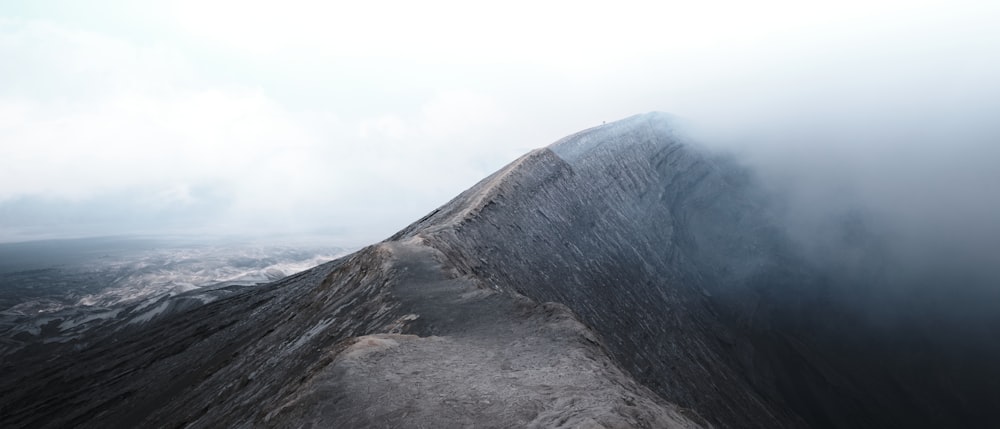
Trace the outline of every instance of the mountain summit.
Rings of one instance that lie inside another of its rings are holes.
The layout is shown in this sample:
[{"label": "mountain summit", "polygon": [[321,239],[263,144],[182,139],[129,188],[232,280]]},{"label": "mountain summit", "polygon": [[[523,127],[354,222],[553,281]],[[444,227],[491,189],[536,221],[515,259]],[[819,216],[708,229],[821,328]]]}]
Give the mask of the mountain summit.
[{"label": "mountain summit", "polygon": [[390,238],[345,257],[270,284],[255,287],[135,329],[102,334],[43,349],[27,348],[1,361],[5,376],[0,379],[0,427],[716,427],[749,428],[945,426],[976,422],[978,406],[996,397],[991,382],[957,376],[948,382],[920,379],[929,366],[909,363],[887,345],[879,345],[831,296],[841,292],[830,273],[799,257],[748,169],[685,140],[665,114],[649,113],[586,130],[525,155]]}]

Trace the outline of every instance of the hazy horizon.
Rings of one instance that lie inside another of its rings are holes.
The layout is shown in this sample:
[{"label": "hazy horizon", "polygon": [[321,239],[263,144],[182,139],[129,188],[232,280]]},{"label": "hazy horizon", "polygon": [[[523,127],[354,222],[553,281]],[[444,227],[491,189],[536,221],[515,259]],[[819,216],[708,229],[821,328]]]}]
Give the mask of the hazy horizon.
[{"label": "hazy horizon", "polygon": [[92,2],[44,1],[0,5],[0,51],[6,60],[0,78],[0,242],[110,235],[328,236],[339,245],[359,245],[383,239],[527,151],[586,128],[648,111],[667,111],[689,125],[695,140],[740,156],[774,186],[795,196],[795,211],[812,212],[855,205],[869,208],[909,227],[991,244],[1000,234],[993,220],[1000,212],[999,174],[993,172],[1000,157],[1000,58],[1000,4],[985,2],[845,2],[824,6],[789,2],[710,4],[693,2],[529,3],[477,6],[459,2],[289,2],[175,1],[141,5],[125,1],[105,0]]}]

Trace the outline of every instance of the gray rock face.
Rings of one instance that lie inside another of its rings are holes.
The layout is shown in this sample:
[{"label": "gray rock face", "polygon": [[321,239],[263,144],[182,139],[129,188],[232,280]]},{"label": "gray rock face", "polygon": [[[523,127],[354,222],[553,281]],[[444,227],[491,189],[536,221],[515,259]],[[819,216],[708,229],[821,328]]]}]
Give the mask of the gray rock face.
[{"label": "gray rock face", "polygon": [[668,403],[637,383],[613,363],[595,336],[562,305],[537,303],[523,297],[497,293],[445,266],[442,255],[414,239],[371,246],[351,256],[260,289],[206,305],[144,330],[108,336],[82,352],[35,362],[4,362],[18,373],[3,378],[2,409],[4,427],[651,427],[699,427],[697,414]]},{"label": "gray rock face", "polygon": [[399,319],[402,327],[388,332],[406,331],[412,334],[379,334],[357,337],[345,343],[346,348],[331,354],[332,363],[318,370],[299,388],[282,400],[278,408],[263,419],[263,425],[281,427],[328,427],[333,421],[345,427],[375,427],[389,424],[411,427],[665,427],[700,427],[684,415],[685,410],[668,403],[636,383],[611,361],[592,332],[581,324],[566,307],[551,303],[540,305],[524,297],[507,295],[484,289],[473,278],[457,277],[441,265],[442,254],[414,239],[380,245],[399,276],[390,291],[410,313]]},{"label": "gray rock face", "polygon": [[[669,117],[654,112],[578,133],[527,155],[392,238],[420,237],[447,256],[457,269],[505,293],[522,294],[536,301],[564,303],[597,333],[616,362],[635,379],[669,401],[694,410],[720,427],[976,427],[990,425],[989,410],[1000,401],[1000,369],[993,363],[1000,355],[994,334],[971,335],[959,325],[946,327],[925,321],[888,333],[860,315],[851,303],[860,289],[881,287],[876,279],[860,278],[803,260],[767,206],[769,199],[741,166],[687,143],[671,130]],[[909,307],[910,320],[921,320],[921,308]],[[908,305],[882,300],[885,305]]]},{"label": "gray rock face", "polygon": [[[125,330],[91,334],[81,351],[70,342],[41,355],[20,351],[0,360],[0,427],[722,427],[743,428],[947,426],[975,423],[975,412],[997,394],[989,382],[970,388],[925,380],[910,366],[865,335],[863,324],[853,331],[833,330],[846,313],[830,303],[825,275],[796,257],[746,170],[682,141],[663,114],[647,114],[588,130],[526,155],[387,240],[314,269]],[[855,332],[861,340],[840,337],[838,332]]]},{"label": "gray rock face", "polygon": [[767,224],[734,166],[687,146],[672,134],[664,117],[654,114],[635,117],[574,135],[530,153],[393,238],[419,236],[448,256],[462,273],[476,277],[502,292],[523,294],[538,301],[565,303],[602,336],[614,358],[641,382],[672,401],[694,409],[720,425],[732,427],[793,427],[805,424],[782,403],[765,371],[746,372],[747,366],[756,365],[754,347],[736,322],[750,325],[762,292],[752,284],[754,276],[778,265],[776,235]]}]

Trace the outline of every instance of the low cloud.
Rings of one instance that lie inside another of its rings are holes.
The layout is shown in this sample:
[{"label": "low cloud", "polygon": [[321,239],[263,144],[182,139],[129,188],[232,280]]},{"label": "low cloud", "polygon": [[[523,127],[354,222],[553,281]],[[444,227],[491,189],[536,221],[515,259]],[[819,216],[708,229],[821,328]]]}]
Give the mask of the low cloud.
[{"label": "low cloud", "polygon": [[[35,233],[81,235],[178,230],[184,227],[230,234],[301,233],[318,230],[359,230],[353,240],[376,240],[411,221],[517,155],[505,148],[481,144],[481,134],[496,131],[504,122],[503,109],[488,97],[473,91],[446,91],[432,94],[413,107],[374,116],[346,116],[334,111],[289,107],[256,88],[240,86],[208,87],[190,83],[186,74],[172,71],[191,69],[186,63],[164,64],[162,57],[150,67],[136,59],[141,48],[100,35],[68,31],[47,25],[4,22],[2,54],[25,61],[7,70],[9,81],[37,85],[30,75],[39,71],[56,75],[43,80],[67,85],[47,97],[23,97],[15,87],[0,95],[0,175],[0,212],[9,239],[22,239]],[[23,90],[36,95],[39,89]],[[43,54],[32,59],[34,50]]]},{"label": "low cloud", "polygon": [[[1000,37],[989,15],[997,9],[967,2],[944,6],[903,2],[842,4],[824,9],[771,1],[722,13],[713,6],[628,2],[618,7],[570,4],[533,8],[534,14],[522,14],[517,7],[485,10],[436,3],[398,9],[412,13],[405,23],[376,19],[392,3],[343,9],[318,3],[294,2],[275,12],[270,4],[220,1],[204,5],[180,1],[161,8],[160,19],[94,27],[85,18],[5,18],[0,21],[0,54],[8,59],[0,77],[0,217],[5,229],[18,229],[27,218],[7,216],[41,200],[88,208],[86,224],[67,216],[62,228],[79,235],[154,230],[160,223],[236,233],[287,233],[329,229],[353,230],[361,242],[384,238],[525,152],[585,128],[646,111],[666,111],[700,127],[696,137],[714,147],[739,153],[774,186],[794,195],[795,211],[829,212],[850,205],[881,212],[914,230],[947,230],[946,225],[981,225],[960,234],[983,237],[998,201],[991,189],[998,108],[1000,65],[994,56]],[[125,228],[113,211],[100,205],[119,195],[143,227]],[[350,26],[328,25],[331,15]],[[524,31],[507,31],[516,22]]]}]

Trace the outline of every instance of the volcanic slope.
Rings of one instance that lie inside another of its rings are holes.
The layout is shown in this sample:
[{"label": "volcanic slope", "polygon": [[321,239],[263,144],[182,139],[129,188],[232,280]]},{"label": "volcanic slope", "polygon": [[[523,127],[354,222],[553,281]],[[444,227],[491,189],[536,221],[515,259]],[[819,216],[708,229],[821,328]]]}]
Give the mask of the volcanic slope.
[{"label": "volcanic slope", "polygon": [[[567,306],[553,302],[538,302],[506,289],[499,289],[457,269],[469,262],[454,261],[415,233],[362,249],[354,254],[266,286],[246,288],[245,292],[137,328],[94,334],[62,344],[21,350],[0,360],[0,427],[325,427],[332,426],[479,427],[700,427],[707,423],[695,411],[672,404],[637,382],[608,354],[599,336],[580,322]],[[467,207],[466,221],[474,221],[483,207]],[[523,160],[504,171],[519,169]]]},{"label": "volcanic slope", "polygon": [[[954,427],[988,427],[996,424],[991,412],[1000,401],[1000,347],[996,341],[997,324],[978,324],[943,317],[934,300],[919,304],[880,293],[916,287],[885,280],[897,266],[882,266],[879,251],[844,247],[869,261],[864,270],[842,272],[840,260],[807,260],[801,247],[786,233],[779,197],[763,191],[751,171],[731,159],[685,141],[666,114],[651,113],[586,130],[526,155],[390,239],[395,241],[416,237],[440,251],[457,271],[506,294],[521,294],[537,302],[556,302],[567,306],[595,333],[616,363],[641,384],[673,403],[692,410],[715,426],[738,428],[814,427],[819,428]],[[871,305],[892,309],[899,315],[891,331],[872,318]],[[955,285],[941,289],[943,294],[974,293]]]},{"label": "volcanic slope", "polygon": [[548,147],[529,153],[391,238],[396,241],[418,236],[443,253],[459,272],[476,278],[504,294],[522,294],[539,302],[560,302],[574,311],[586,325],[595,330],[616,362],[641,383],[673,402],[694,410],[714,424],[725,427],[804,427],[806,423],[787,403],[752,335],[751,326],[770,322],[772,305],[783,310],[797,306],[767,298],[772,291],[794,289],[798,284],[774,284],[804,277],[792,271],[801,265],[785,257],[789,250],[761,202],[764,198],[751,183],[747,172],[732,162],[688,144],[673,129],[669,115],[655,113],[636,116],[569,136]]},{"label": "volcanic slope", "polygon": [[0,358],[0,427],[712,427],[745,428],[954,426],[963,421],[947,400],[969,405],[968,398],[916,377],[899,378],[874,355],[827,329],[844,314],[829,305],[830,288],[817,271],[798,259],[746,169],[687,142],[675,132],[669,116],[652,112],[587,130],[525,155],[382,243],[269,285],[249,287],[229,297],[121,331],[98,333],[42,349],[30,347]]}]

